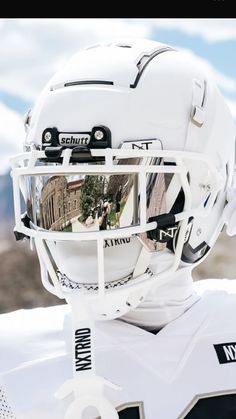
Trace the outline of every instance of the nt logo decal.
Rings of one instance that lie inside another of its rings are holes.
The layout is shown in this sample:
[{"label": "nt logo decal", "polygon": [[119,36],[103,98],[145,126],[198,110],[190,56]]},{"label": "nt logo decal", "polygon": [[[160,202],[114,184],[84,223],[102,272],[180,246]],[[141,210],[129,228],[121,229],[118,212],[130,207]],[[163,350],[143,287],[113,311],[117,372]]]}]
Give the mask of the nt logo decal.
[{"label": "nt logo decal", "polygon": [[223,364],[232,362],[236,362],[236,342],[229,342],[231,343],[215,344],[214,347],[220,364]]},{"label": "nt logo decal", "polygon": [[83,329],[79,329],[75,330],[75,369],[78,373],[78,371],[89,370],[92,368],[91,361],[91,332],[90,328],[81,328]]}]

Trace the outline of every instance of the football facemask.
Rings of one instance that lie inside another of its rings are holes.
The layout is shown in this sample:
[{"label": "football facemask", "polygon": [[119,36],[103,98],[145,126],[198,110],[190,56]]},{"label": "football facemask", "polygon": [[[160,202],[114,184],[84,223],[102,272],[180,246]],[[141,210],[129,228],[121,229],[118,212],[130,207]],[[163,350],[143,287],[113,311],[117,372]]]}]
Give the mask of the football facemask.
[{"label": "football facemask", "polygon": [[[155,280],[160,285],[164,277],[178,268],[191,228],[191,220],[196,216],[208,216],[221,186],[218,173],[209,157],[197,153],[164,151],[160,149],[134,150],[123,147],[119,149],[90,150],[90,158],[85,162],[70,163],[73,151],[69,149],[63,150],[59,161],[55,162],[48,158],[44,151],[32,151],[14,159],[13,168],[14,196],[17,232],[34,238],[38,252],[44,262],[44,283],[50,291],[64,298],[64,294],[70,292],[81,292],[89,296],[99,295],[105,298],[113,292],[125,291],[127,301],[122,301],[112,313],[107,314],[109,318],[125,312],[130,306],[128,294],[138,290],[139,297],[130,305],[134,308]],[[79,253],[88,245],[93,254],[93,276],[86,280],[86,275],[79,275],[85,268],[78,263],[75,270],[66,267],[63,257],[63,246],[73,250],[74,243],[81,244],[76,249],[79,262]],[[110,244],[133,239],[136,243],[133,248],[135,254],[126,259],[126,264],[119,260],[120,267],[118,277],[111,276],[108,260],[116,255],[108,252]],[[167,249],[173,253],[172,264],[154,278],[148,266],[152,252],[161,252]],[[199,196],[192,197],[193,171],[197,166],[201,168],[202,180]],[[198,256],[202,257],[209,247],[204,243]],[[21,194],[24,202],[24,212],[21,208],[22,201]],[[104,312],[96,313],[98,317],[104,316]],[[61,250],[57,255],[57,248]]]}]

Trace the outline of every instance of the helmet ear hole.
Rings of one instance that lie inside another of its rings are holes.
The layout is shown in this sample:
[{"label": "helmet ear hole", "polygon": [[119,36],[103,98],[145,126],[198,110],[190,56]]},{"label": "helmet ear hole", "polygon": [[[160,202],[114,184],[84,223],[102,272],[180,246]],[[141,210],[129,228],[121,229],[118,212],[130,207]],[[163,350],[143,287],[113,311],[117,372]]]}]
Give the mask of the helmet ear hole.
[{"label": "helmet ear hole", "polygon": [[189,244],[191,243],[185,243],[184,246],[181,258],[182,261],[186,263],[190,263],[193,264],[200,261],[203,257],[205,257],[208,252],[209,252],[210,248],[206,242],[204,240],[203,242],[199,244],[196,248],[191,248],[193,247]]}]

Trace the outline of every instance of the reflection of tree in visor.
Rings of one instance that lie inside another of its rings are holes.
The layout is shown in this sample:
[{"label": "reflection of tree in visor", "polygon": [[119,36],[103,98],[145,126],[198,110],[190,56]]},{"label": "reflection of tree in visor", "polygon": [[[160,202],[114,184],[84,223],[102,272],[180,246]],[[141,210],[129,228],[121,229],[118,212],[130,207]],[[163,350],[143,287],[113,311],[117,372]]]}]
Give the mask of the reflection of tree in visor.
[{"label": "reflection of tree in visor", "polygon": [[82,217],[82,221],[85,221],[92,211],[94,211],[97,206],[98,206],[101,195],[103,194],[105,178],[102,176],[92,175],[94,176],[88,175],[86,175],[81,189],[81,193],[80,208]]}]

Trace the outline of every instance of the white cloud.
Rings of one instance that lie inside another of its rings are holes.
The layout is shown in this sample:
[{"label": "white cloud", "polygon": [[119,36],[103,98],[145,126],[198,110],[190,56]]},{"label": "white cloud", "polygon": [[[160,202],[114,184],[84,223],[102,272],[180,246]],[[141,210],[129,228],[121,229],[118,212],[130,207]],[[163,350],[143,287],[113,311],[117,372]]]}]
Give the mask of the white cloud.
[{"label": "white cloud", "polygon": [[202,69],[206,71],[209,75],[223,92],[224,93],[225,92],[236,93],[236,81],[235,79],[228,76],[227,76],[219,71],[207,60],[197,55],[192,51],[188,49],[183,48],[179,46],[176,48],[184,52],[189,56],[189,57],[191,61],[191,58],[197,59],[201,65]]},{"label": "white cloud", "polygon": [[10,166],[8,159],[19,152],[23,151],[23,141],[25,133],[24,130],[23,118],[17,113],[13,111],[6,106],[0,102],[0,174],[7,170]]},{"label": "white cloud", "polygon": [[223,96],[226,101],[234,119],[235,119],[236,122],[236,101],[227,98],[227,93],[231,93],[232,94],[236,93],[236,80],[232,78],[228,77],[224,74],[218,71],[209,61],[198,56],[188,49],[182,48],[178,46],[177,48],[182,51],[189,56],[190,60],[192,58],[196,59],[200,62],[201,66],[209,75],[216,84],[221,91]]},{"label": "white cloud", "polygon": [[229,77],[218,71],[209,63],[208,62],[209,68],[209,69],[213,75],[214,79],[221,89],[227,92],[232,92],[232,93],[236,92],[236,80],[230,77]]},{"label": "white cloud", "polygon": [[[43,86],[58,68],[73,54],[83,47],[106,39],[128,37],[152,38],[153,29],[160,28],[179,29],[190,35],[197,34],[202,36],[209,41],[236,38],[236,19],[124,19],[9,19],[0,21],[0,90],[17,95],[29,101],[34,101]],[[20,116],[0,103],[0,167],[5,168],[11,155],[21,150],[21,142],[24,135],[23,126]],[[210,62],[204,59],[200,59],[203,65],[212,76],[224,94],[231,93],[236,93],[236,80],[223,74],[212,66]],[[228,101],[233,117],[236,119],[236,102]],[[190,55],[194,55],[192,51],[188,51]]]},{"label": "white cloud", "polygon": [[111,19],[7,19],[1,21],[0,30],[0,55],[1,59],[0,66],[0,90],[6,91],[15,95],[18,95],[27,100],[34,100],[44,85],[57,69],[73,54],[83,47],[106,39],[128,37],[150,37],[152,26],[144,22],[135,20]]},{"label": "white cloud", "polygon": [[[133,38],[151,38],[154,30],[163,29],[178,29],[190,35],[197,34],[212,42],[217,40],[236,39],[236,19],[108,19],[0,19],[0,75],[0,90],[19,96],[29,101],[34,101],[43,86],[59,67],[73,54],[83,47],[106,39],[128,37]],[[218,72],[218,79],[223,87],[227,90],[235,91],[235,81]]]},{"label": "white cloud", "polygon": [[179,30],[189,35],[196,35],[201,37],[208,42],[213,42],[226,41],[236,39],[236,19],[199,19],[194,18],[190,19],[184,18],[183,19],[179,18],[178,19],[172,18],[174,19],[151,19],[149,23],[153,23],[157,30],[160,29]]}]

